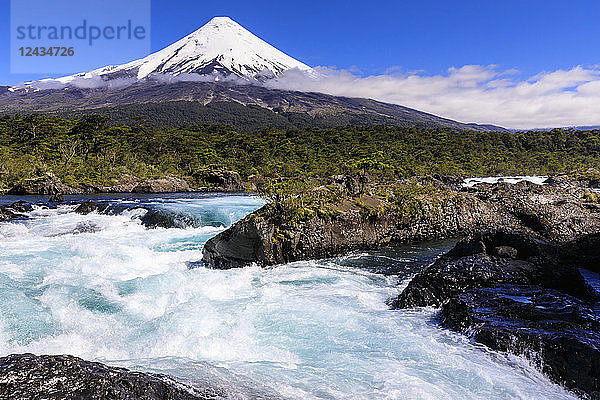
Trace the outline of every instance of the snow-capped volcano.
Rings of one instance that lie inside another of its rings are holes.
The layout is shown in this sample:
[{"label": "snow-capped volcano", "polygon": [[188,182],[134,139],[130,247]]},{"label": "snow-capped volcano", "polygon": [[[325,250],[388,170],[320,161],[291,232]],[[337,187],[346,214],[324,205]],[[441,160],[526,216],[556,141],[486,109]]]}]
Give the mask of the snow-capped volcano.
[{"label": "snow-capped volcano", "polygon": [[132,80],[141,80],[155,76],[165,76],[172,77],[192,75],[217,80],[233,75],[244,79],[261,81],[278,75],[287,70],[296,69],[312,74],[312,68],[282,52],[256,36],[236,22],[227,17],[215,17],[195,32],[167,47],[142,59],[118,66],[108,66],[86,73],[77,74],[61,78],[38,81],[43,86],[50,88],[55,84],[78,84],[91,87],[98,78],[105,82],[117,78]]},{"label": "snow-capped volcano", "polygon": [[227,75],[231,73],[244,77],[254,77],[258,74],[268,74],[277,75],[284,71],[295,68],[302,70],[311,70],[308,66],[285,54],[256,36],[228,17],[215,17],[201,28],[188,36],[160,51],[140,60],[118,67],[112,71],[123,70],[137,70],[137,78],[142,79],[153,73],[177,75],[184,73],[205,75],[217,72]]}]

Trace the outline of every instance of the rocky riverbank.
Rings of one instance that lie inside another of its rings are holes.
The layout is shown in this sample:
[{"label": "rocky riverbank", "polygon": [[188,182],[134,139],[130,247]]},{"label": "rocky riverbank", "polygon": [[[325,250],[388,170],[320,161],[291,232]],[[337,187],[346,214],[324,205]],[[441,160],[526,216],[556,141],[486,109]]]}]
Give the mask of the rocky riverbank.
[{"label": "rocky riverbank", "polygon": [[212,192],[237,193],[246,191],[246,185],[236,172],[214,168],[199,171],[187,180],[174,176],[170,176],[154,179],[145,180],[129,175],[125,175],[116,180],[113,185],[97,185],[83,182],[75,185],[64,184],[58,177],[50,173],[30,179],[25,179],[6,190],[4,194],[15,195],[73,195],[107,193],[139,193],[143,194],[158,193]]},{"label": "rocky riverbank", "polygon": [[37,356],[30,354],[8,356],[0,358],[0,399],[13,400],[48,399],[74,400],[80,399],[129,400],[202,400],[226,398],[226,393],[216,388],[197,388],[178,381],[166,375],[133,372],[123,368],[110,367],[100,363],[90,362],[71,356]]},{"label": "rocky riverbank", "polygon": [[527,357],[556,382],[587,398],[600,399],[600,233],[561,243],[550,242],[536,233],[496,231],[477,235],[461,242],[452,250],[413,278],[407,287],[393,303],[393,308],[442,307],[438,318],[443,326],[466,334],[474,340],[498,351],[506,351]]},{"label": "rocky riverbank", "polygon": [[356,250],[371,249],[391,244],[463,236],[494,228],[510,230],[521,229],[537,233],[545,238],[560,241],[600,231],[600,209],[599,196],[592,188],[593,182],[573,176],[559,176],[549,179],[546,185],[537,185],[530,182],[483,184],[470,188],[461,186],[462,179],[435,178],[419,179],[383,184],[368,183],[360,185],[348,178],[335,178],[313,190],[312,201],[302,205],[302,197],[294,199],[297,204],[290,206],[270,203],[209,241],[204,248],[204,262],[216,268],[233,268],[255,263],[265,266],[301,260],[330,257]]}]

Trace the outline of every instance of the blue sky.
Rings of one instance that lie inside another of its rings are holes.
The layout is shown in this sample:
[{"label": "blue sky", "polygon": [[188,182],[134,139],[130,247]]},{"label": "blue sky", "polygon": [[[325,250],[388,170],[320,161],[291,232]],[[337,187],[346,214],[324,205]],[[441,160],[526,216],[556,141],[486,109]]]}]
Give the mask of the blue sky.
[{"label": "blue sky", "polygon": [[[276,47],[312,66],[333,66],[344,69],[355,68],[363,74],[382,74],[391,67],[399,67],[405,71],[423,71],[429,74],[441,73],[451,67],[460,67],[467,64],[498,65],[504,68],[516,68],[528,76],[543,71],[569,68],[578,65],[598,64],[600,31],[600,2],[594,1],[513,0],[495,1],[478,0],[466,1],[429,0],[395,1],[324,1],[320,2],[268,1],[250,1],[202,2],[195,0],[156,1],[152,2],[152,26],[151,46],[153,51],[160,49],[198,28],[215,15],[227,15]],[[12,84],[41,75],[11,75],[9,65],[9,0],[1,0],[1,29],[0,52],[5,54],[0,65],[0,84]]]},{"label": "blue sky", "polygon": [[[372,78],[416,74],[426,86],[451,81],[455,88],[474,85],[480,88],[479,96],[505,79],[509,80],[500,91],[494,91],[496,96],[486,112],[476,113],[475,106],[454,101],[452,106],[441,106],[432,100],[423,100],[406,94],[394,97],[382,92],[366,93],[370,97],[404,104],[458,119],[479,122],[491,122],[524,126],[525,116],[510,118],[494,118],[493,109],[522,93],[523,89],[515,90],[509,95],[504,90],[538,79],[541,74],[550,74],[548,81],[561,80],[560,95],[593,80],[599,72],[600,1],[515,0],[493,1],[483,0],[455,1],[441,0],[353,1],[245,1],[205,2],[189,0],[154,1],[152,5],[151,24],[151,51],[161,49],[200,27],[214,16],[229,16],[260,37],[286,53],[312,66],[333,67],[338,74],[351,73],[353,77]],[[0,53],[4,54],[0,63],[0,84],[11,84],[44,77],[39,75],[11,75],[9,57],[9,0],[0,0]],[[547,124],[592,122],[579,116],[571,118],[570,114],[555,120],[539,120]],[[363,95],[352,88],[331,85],[330,93]],[[553,97],[539,107],[542,111],[555,102]],[[528,105],[537,87],[531,87],[526,101]],[[459,96],[466,94],[465,90],[441,93]],[[111,64],[132,61],[124,58],[120,60],[111,59]],[[402,85],[405,94],[409,81],[403,80]],[[557,113],[553,110],[547,110],[549,116]],[[559,75],[565,70],[569,76]],[[373,81],[362,81],[364,86]],[[573,70],[580,65],[583,70]]]}]

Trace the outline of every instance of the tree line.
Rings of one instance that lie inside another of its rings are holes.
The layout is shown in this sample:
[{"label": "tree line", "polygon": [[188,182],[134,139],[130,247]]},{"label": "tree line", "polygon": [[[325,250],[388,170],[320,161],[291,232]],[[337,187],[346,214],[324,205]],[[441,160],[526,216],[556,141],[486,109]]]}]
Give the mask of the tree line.
[{"label": "tree line", "polygon": [[294,129],[265,128],[243,133],[227,125],[204,124],[177,127],[150,127],[141,119],[129,125],[114,126],[104,115],[86,115],[74,118],[32,114],[0,116],[0,188],[9,187],[21,180],[52,172],[67,184],[81,183],[110,184],[127,173],[143,179],[171,175],[185,178],[206,167],[214,165],[237,172],[244,178],[254,175],[269,178],[321,178],[336,175],[352,175],[367,174],[381,180],[438,174],[443,175],[481,176],[504,174],[548,174],[598,166],[600,159],[600,130],[581,131],[558,129],[550,131],[518,132],[491,132],[457,131],[445,128],[393,127],[388,126]]}]

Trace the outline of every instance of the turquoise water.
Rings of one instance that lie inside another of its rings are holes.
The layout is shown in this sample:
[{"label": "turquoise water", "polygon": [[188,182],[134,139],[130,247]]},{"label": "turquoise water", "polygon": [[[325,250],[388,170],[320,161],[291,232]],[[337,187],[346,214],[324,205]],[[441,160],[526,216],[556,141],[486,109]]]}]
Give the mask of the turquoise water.
[{"label": "turquoise water", "polygon": [[[301,262],[265,269],[254,267],[225,271],[189,267],[199,260],[205,241],[263,204],[260,198],[245,196],[202,196],[180,195],[161,199],[151,196],[126,199],[98,198],[111,204],[110,215],[92,214],[83,217],[72,212],[74,206],[62,206],[55,210],[35,209],[28,220],[0,223],[0,353],[70,354],[111,364],[171,374],[192,383],[224,386],[232,398],[279,397],[289,398],[342,399],[562,399],[576,398],[553,384],[523,360],[496,353],[474,345],[464,337],[439,328],[434,320],[435,310],[390,311],[387,305],[414,273],[452,245],[449,241],[401,247],[368,254],[351,254],[334,260]],[[190,226],[178,229],[146,229],[138,220],[148,209],[159,209],[183,216]]]}]

